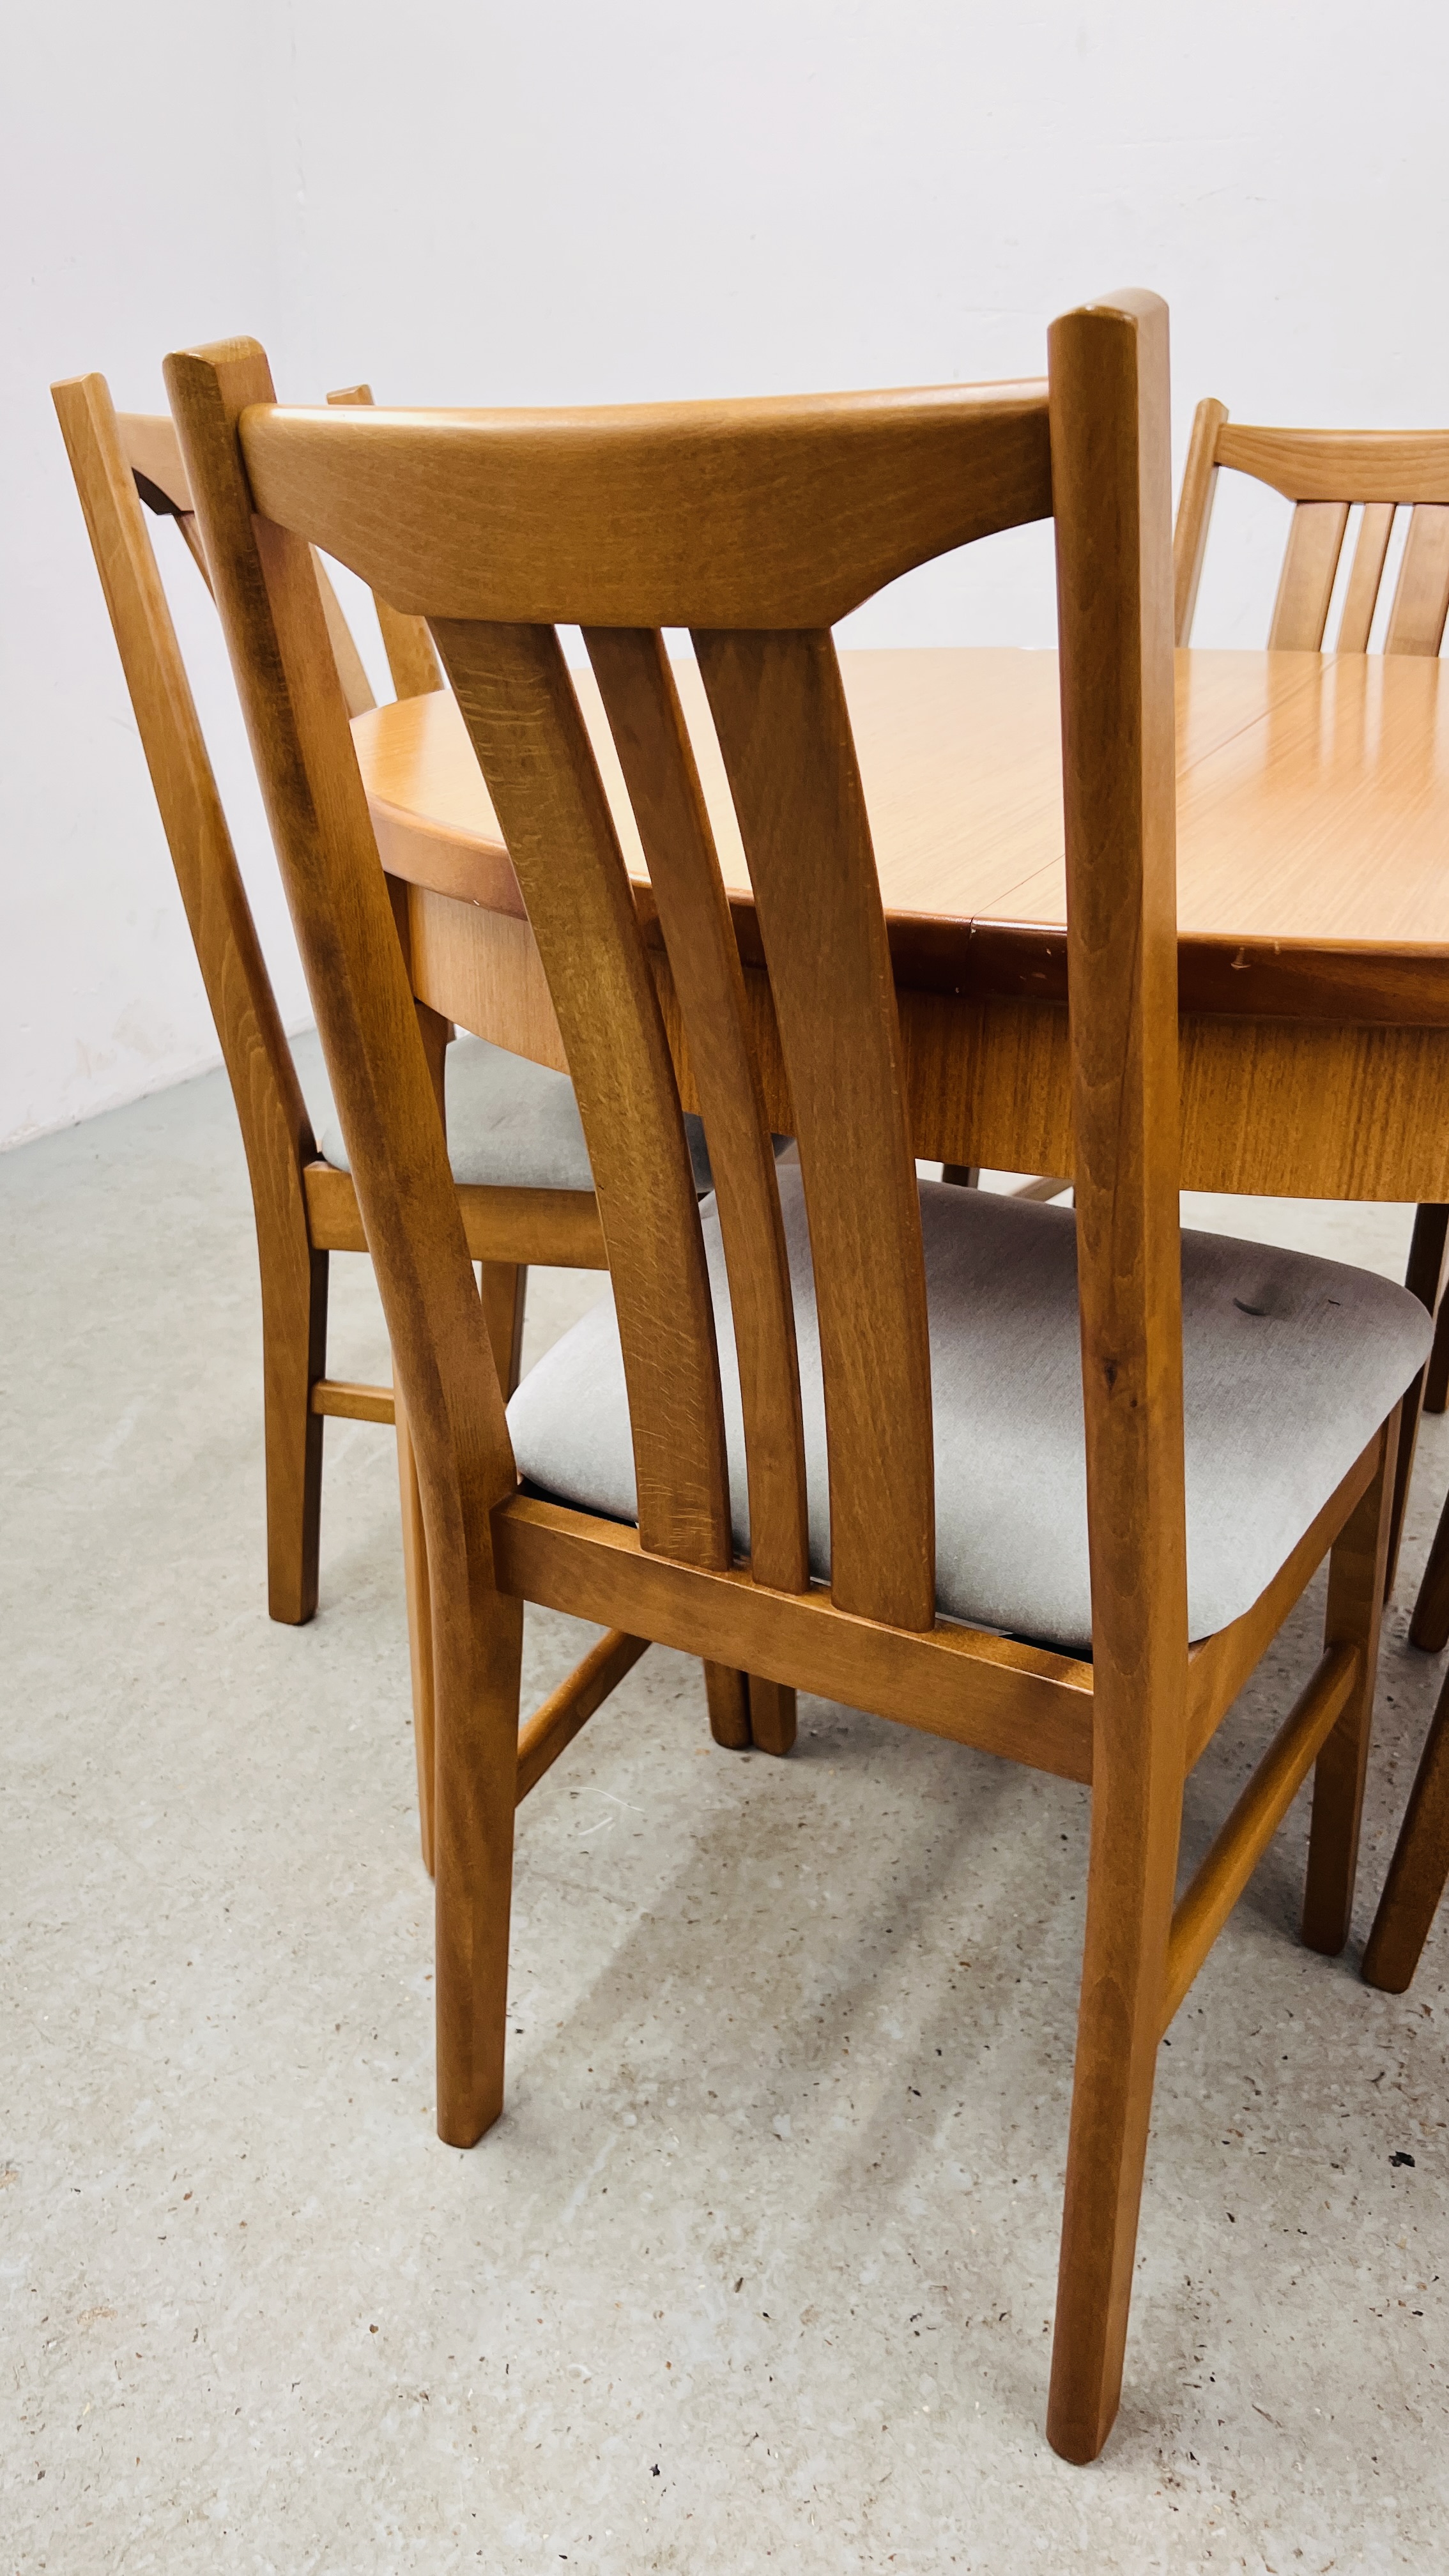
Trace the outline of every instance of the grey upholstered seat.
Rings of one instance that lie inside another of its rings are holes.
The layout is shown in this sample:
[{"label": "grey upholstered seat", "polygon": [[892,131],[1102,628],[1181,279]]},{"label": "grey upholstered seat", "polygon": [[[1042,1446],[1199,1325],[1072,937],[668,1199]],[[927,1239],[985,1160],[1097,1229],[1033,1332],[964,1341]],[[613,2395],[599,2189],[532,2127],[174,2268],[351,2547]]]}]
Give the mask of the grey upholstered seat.
[{"label": "grey upholstered seat", "polygon": [[[592,1172],[572,1084],[567,1076],[472,1036],[460,1036],[448,1047],[445,1060],[448,1142],[453,1178],[462,1184],[592,1192]],[[313,1122],[321,1156],[339,1169],[350,1170],[345,1143],[330,1097]],[[702,1124],[696,1116],[686,1116],[685,1124],[696,1183],[701,1193],[711,1188],[711,1173]]]},{"label": "grey upholstered seat", "polygon": [[[921,1200],[931,1326],[939,1607],[946,1616],[1080,1649],[1091,1640],[1074,1215],[993,1195],[923,1182]],[[1248,1610],[1424,1362],[1432,1334],[1426,1310],[1403,1289],[1372,1273],[1253,1243],[1187,1231],[1182,1234],[1190,1634],[1204,1637]],[[626,1521],[637,1515],[628,1412],[612,1299],[607,1295],[528,1374],[507,1408],[520,1472],[536,1491]],[[805,1210],[799,1170],[781,1168],[780,1183],[795,1295],[806,1443],[812,1570],[828,1574],[829,1542],[824,1413]],[[717,1317],[736,1544],[748,1547],[741,1405],[718,1220],[712,1199],[701,1209]]]}]

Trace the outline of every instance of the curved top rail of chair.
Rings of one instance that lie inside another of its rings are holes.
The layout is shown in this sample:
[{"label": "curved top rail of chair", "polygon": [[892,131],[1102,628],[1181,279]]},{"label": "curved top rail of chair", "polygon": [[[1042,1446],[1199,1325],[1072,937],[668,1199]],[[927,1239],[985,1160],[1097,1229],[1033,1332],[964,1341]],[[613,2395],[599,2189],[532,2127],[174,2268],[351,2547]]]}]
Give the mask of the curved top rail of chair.
[{"label": "curved top rail of chair", "polygon": [[557,411],[345,411],[253,405],[242,414],[239,430],[255,503],[268,518],[309,535],[400,610],[499,623],[767,629],[829,627],[884,584],[929,558],[1007,525],[1050,515],[1052,504],[1046,385],[1024,383]]},{"label": "curved top rail of chair", "polygon": [[1449,503],[1449,431],[1361,431],[1257,427],[1226,420],[1217,430],[1214,461],[1220,466],[1250,474],[1294,502]]}]

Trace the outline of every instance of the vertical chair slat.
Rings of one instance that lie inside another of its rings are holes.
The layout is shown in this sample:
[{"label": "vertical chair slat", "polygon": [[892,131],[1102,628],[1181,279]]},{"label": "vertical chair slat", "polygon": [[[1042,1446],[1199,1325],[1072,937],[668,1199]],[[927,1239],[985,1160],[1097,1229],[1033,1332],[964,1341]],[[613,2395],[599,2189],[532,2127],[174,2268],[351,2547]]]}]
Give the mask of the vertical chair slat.
[{"label": "vertical chair slat", "polygon": [[372,711],[376,702],[362,659],[321,556],[314,547],[312,559],[328,637],[349,718]]},{"label": "vertical chair slat", "polygon": [[793,1308],[773,1150],[748,1019],[742,966],[688,732],[661,635],[657,631],[599,629],[584,632],[641,838],[687,1035],[708,1143],[726,1257],[745,1431],[753,1572],[757,1581],[779,1589],[804,1590],[809,1578],[804,1448]]},{"label": "vertical chair slat", "polygon": [[895,987],[869,827],[834,645],[828,632],[699,632],[694,639],[746,850],[774,997],[799,1146],[815,1275],[828,1444],[833,1598],[844,1608],[911,1629],[929,1628],[935,1616],[934,1462],[925,1279],[914,1165],[904,1103]]},{"label": "vertical chair slat", "polygon": [[1348,516],[1347,502],[1313,501],[1296,504],[1268,638],[1269,650],[1321,650]]},{"label": "vertical chair slat", "polygon": [[1340,652],[1366,653],[1395,514],[1394,503],[1368,503],[1364,507],[1335,647]]},{"label": "vertical chair slat", "polygon": [[[443,684],[425,621],[398,611],[375,592],[374,607],[394,687],[399,700],[436,692]],[[331,406],[372,407],[374,399],[370,385],[362,383],[328,392],[327,401]]]},{"label": "vertical chair slat", "polygon": [[1385,651],[1431,657],[1439,653],[1449,612],[1449,504],[1420,504],[1413,508],[1386,638]]},{"label": "vertical chair slat", "polygon": [[196,525],[194,512],[176,512],[174,523],[208,591],[211,592],[211,579],[202,543]]},{"label": "vertical chair slat", "polygon": [[641,1541],[647,1548],[692,1564],[724,1567],[732,1552],[723,1420],[713,1317],[694,1183],[667,1039],[614,825],[554,629],[438,619],[432,629],[464,715],[526,902],[563,1036],[589,1150],[611,1273],[630,1405]]}]

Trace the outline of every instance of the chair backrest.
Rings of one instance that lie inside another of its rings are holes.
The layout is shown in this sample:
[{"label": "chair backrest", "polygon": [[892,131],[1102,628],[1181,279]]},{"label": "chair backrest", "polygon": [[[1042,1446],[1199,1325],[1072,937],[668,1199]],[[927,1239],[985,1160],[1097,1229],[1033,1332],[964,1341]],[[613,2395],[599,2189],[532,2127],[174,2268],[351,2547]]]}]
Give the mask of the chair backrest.
[{"label": "chair backrest", "polygon": [[1190,637],[1218,471],[1226,466],[1268,484],[1295,504],[1268,639],[1269,650],[1322,650],[1351,508],[1363,505],[1334,650],[1366,652],[1398,507],[1408,507],[1409,523],[1384,640],[1385,652],[1438,655],[1449,613],[1449,432],[1362,432],[1261,428],[1232,423],[1225,406],[1210,397],[1197,406],[1181,494],[1174,543],[1176,641],[1185,646]]},{"label": "chair backrest", "polygon": [[306,546],[317,543],[430,628],[463,713],[528,906],[580,1100],[615,1293],[633,1429],[641,1547],[698,1566],[727,1567],[732,1547],[714,1317],[673,1065],[613,823],[555,628],[582,627],[648,861],[714,1163],[743,1397],[755,1580],[797,1590],[808,1583],[800,1399],[782,1220],[733,931],[662,629],[689,628],[738,814],[793,1106],[816,1281],[829,1462],[833,1599],[841,1609],[913,1630],[935,1618],[933,1463],[924,1265],[891,964],[869,827],[830,627],[887,581],[949,549],[1055,510],[1061,630],[1072,1028],[1089,1494],[1098,1653],[1139,1671],[1161,1647],[1185,1660],[1177,1150],[1174,802],[1166,313],[1154,297],[1123,297],[1054,325],[1047,383],[551,414],[294,411],[276,407],[263,352],[247,341],[171,357],[166,377],[283,863],[418,1450],[430,1544],[457,1536],[467,1500],[503,1500],[514,1470],[355,758],[325,656]]},{"label": "chair backrest", "polygon": [[[254,1185],[283,1137],[289,1162],[310,1159],[315,1147],[142,511],[174,522],[209,591],[211,582],[174,424],[169,415],[116,414],[103,376],[58,382],[52,389],[197,956],[240,1117]],[[404,616],[374,601],[398,696],[423,694],[442,685],[423,621]],[[349,718],[376,704],[363,663],[325,567],[314,549],[313,563],[331,649]],[[371,401],[366,386],[329,396],[335,402]]]},{"label": "chair backrest", "polygon": [[58,382],[52,392],[89,533],[136,721],[239,1118],[260,1222],[267,1210],[302,1224],[300,1169],[316,1153],[309,1118],[273,991],[141,506],[173,518],[210,587],[174,428],[169,418],[118,417],[102,375]]}]

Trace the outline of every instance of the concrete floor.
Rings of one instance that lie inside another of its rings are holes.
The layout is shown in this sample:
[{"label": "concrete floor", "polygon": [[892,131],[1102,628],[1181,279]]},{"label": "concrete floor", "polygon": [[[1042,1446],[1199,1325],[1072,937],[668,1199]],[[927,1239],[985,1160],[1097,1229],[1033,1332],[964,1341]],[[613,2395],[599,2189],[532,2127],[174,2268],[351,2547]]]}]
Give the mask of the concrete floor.
[{"label": "concrete floor", "polygon": [[[321,1615],[300,1633],[264,1617],[257,1305],[246,1181],[225,1087],[214,1076],[12,1154],[2,1163],[9,1547],[6,1552],[0,2571],[254,2571],[752,2571],[1371,2570],[1445,2566],[1448,2186],[1445,1933],[1402,2000],[1363,1989],[1356,1960],[1440,1673],[1388,1629],[1355,1946],[1331,1964],[1295,1944],[1305,1815],[1287,1820],[1162,2051],[1124,2408],[1105,2460],[1085,2473],[1057,2462],[1042,2436],[1088,1820],[1084,1792],[811,1700],[789,1763],[713,1749],[696,1668],[656,1650],[531,1799],[520,1820],[508,2112],[479,2150],[445,2150],[431,2128],[430,1892],[417,1855],[392,1440],[369,1426],[329,1425]],[[1186,1860],[1197,1855],[1315,1648],[1310,1603],[1190,1784]],[[1407,1212],[1218,1207],[1217,1218],[1398,1269]],[[382,1375],[386,1352],[365,1264],[336,1262],[334,1368]],[[1400,1598],[1407,1602],[1449,1471],[1449,1422],[1426,1433]],[[586,1631],[530,1613],[528,1688],[539,1694],[575,1659]],[[535,1276],[534,1349],[597,1285]]]}]

